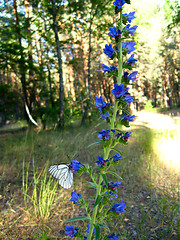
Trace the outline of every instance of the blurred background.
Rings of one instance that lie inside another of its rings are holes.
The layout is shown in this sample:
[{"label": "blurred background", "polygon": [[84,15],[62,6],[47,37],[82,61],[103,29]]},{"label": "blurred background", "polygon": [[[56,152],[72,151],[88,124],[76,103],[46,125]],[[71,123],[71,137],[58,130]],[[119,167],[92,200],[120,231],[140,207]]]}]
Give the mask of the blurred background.
[{"label": "blurred background", "polygon": [[[112,64],[102,51],[106,43],[110,43],[111,39],[107,35],[109,27],[113,25],[114,13],[114,5],[106,1],[77,1],[57,0],[54,12],[52,1],[26,1],[5,1],[1,0],[0,7],[0,34],[1,38],[0,49],[0,122],[1,126],[13,121],[24,120],[30,121],[23,105],[27,105],[30,113],[35,120],[39,119],[45,129],[48,122],[51,126],[57,123],[61,127],[68,124],[73,120],[80,120],[81,124],[85,124],[85,119],[90,118],[94,110],[93,104],[95,95],[103,95],[105,101],[112,102],[111,90],[115,80],[105,76],[102,70],[101,63],[108,65]],[[132,23],[139,26],[133,39],[136,43],[136,51],[138,78],[132,89],[135,101],[131,108],[138,111],[146,108],[174,108],[180,106],[179,92],[180,40],[179,28],[180,14],[179,3],[175,0],[158,1],[138,0],[126,6],[125,11],[136,11],[136,18]]]}]

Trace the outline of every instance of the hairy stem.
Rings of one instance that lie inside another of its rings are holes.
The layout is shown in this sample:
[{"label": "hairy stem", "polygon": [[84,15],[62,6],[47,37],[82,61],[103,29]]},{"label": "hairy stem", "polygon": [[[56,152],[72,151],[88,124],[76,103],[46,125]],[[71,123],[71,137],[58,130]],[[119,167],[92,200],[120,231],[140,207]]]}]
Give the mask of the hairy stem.
[{"label": "hairy stem", "polygon": [[[118,44],[119,51],[119,55],[118,62],[119,62],[118,71],[117,83],[120,85],[121,84],[122,74],[122,40],[120,40],[120,42]],[[92,219],[90,225],[90,229],[88,237],[88,240],[91,240],[92,238],[93,231],[94,227],[94,225],[96,222],[96,218],[98,209],[98,205],[97,204],[94,208],[92,216]],[[114,126],[118,109],[118,103],[119,102],[115,101],[114,111],[113,112],[113,116],[111,120],[110,128],[113,129],[114,129]],[[102,186],[101,184],[103,180],[103,178],[101,174],[100,174],[98,187],[97,188],[96,198],[101,194],[101,190]],[[108,159],[109,158],[109,154],[111,150],[111,145],[104,149],[104,159]],[[119,27],[121,31],[122,29],[122,10],[120,13],[120,22]]]},{"label": "hairy stem", "polygon": [[[121,39],[118,45],[119,51],[119,55],[118,64],[119,62],[118,71],[118,75],[117,82],[120,86],[122,78],[122,41]],[[121,32],[122,30],[122,10],[120,13],[120,21],[119,26]]]}]

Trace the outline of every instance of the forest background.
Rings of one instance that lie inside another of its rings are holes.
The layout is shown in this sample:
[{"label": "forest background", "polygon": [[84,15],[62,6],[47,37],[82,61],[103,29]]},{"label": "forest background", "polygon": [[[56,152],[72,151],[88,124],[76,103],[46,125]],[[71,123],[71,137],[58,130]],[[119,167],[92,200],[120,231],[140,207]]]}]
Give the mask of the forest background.
[{"label": "forest background", "polygon": [[[27,105],[31,115],[36,121],[40,119],[44,129],[49,122],[51,126],[63,128],[64,124],[68,125],[71,121],[78,120],[83,124],[87,118],[91,119],[97,111],[93,106],[95,95],[103,95],[105,101],[112,102],[110,92],[116,79],[107,79],[102,70],[101,63],[108,65],[112,64],[103,55],[103,49],[107,39],[108,28],[112,25],[114,13],[113,7],[109,5],[109,1],[59,0],[24,1],[14,0],[1,0],[0,8],[0,106],[1,127],[8,121],[26,119],[29,123],[29,118],[25,106]],[[131,92],[135,99],[132,109],[139,110],[143,109],[145,104],[154,107],[178,107],[180,103],[179,95],[180,91],[179,87],[180,51],[180,29],[179,25],[180,17],[180,8],[177,0],[152,1],[144,0],[132,1],[132,5],[127,5],[127,11],[136,11],[136,18],[134,24],[139,25],[137,32],[134,37],[138,62],[137,69],[139,71],[138,78]]]}]

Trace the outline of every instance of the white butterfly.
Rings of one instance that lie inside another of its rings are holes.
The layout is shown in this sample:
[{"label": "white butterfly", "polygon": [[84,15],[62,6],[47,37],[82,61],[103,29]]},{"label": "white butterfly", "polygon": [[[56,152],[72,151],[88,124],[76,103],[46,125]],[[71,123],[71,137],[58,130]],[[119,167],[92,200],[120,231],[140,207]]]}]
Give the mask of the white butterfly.
[{"label": "white butterfly", "polygon": [[72,165],[71,163],[69,164],[65,164],[50,166],[49,171],[50,174],[54,177],[59,180],[59,182],[60,186],[61,186],[66,189],[68,189],[72,186],[73,182],[73,176]]}]

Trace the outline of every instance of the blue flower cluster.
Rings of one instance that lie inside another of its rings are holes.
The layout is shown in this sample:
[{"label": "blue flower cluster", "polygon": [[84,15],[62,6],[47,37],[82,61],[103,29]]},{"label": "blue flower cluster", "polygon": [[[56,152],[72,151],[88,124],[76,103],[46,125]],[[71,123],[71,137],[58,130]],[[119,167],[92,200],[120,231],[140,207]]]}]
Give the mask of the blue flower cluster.
[{"label": "blue flower cluster", "polygon": [[105,165],[106,165],[109,160],[104,160],[104,158],[102,157],[98,157],[98,160],[95,162],[97,163],[99,167],[101,167]]},{"label": "blue flower cluster", "polygon": [[[134,68],[137,61],[134,57],[135,46],[135,42],[129,39],[135,34],[138,25],[131,26],[132,19],[135,19],[135,12],[126,13],[122,13],[122,9],[125,4],[130,2],[130,0],[116,0],[112,3],[115,7],[115,14],[120,14],[120,19],[117,21],[115,26],[109,28],[108,36],[112,38],[113,44],[105,44],[104,53],[111,59],[109,60],[117,59],[119,64],[117,67],[101,64],[104,73],[109,77],[113,76],[115,80],[114,86],[111,91],[112,95],[114,95],[114,109],[109,102],[103,101],[103,96],[95,96],[95,102],[94,106],[98,109],[101,117],[109,123],[110,128],[106,130],[102,129],[98,134],[99,141],[98,144],[102,144],[104,148],[104,157],[98,156],[97,164],[99,172],[99,186],[96,181],[98,177],[97,176],[93,177],[92,170],[91,168],[87,167],[87,171],[91,177],[92,182],[87,182],[90,186],[98,189],[98,193],[94,204],[94,208],[100,207],[102,212],[98,216],[98,222],[90,217],[90,209],[88,201],[84,202],[82,195],[76,192],[76,188],[71,194],[71,202],[76,205],[82,205],[86,210],[91,223],[87,225],[87,229],[81,234],[78,228],[75,228],[71,225],[66,227],[66,231],[65,233],[71,237],[75,237],[86,240],[88,239],[87,234],[91,240],[93,234],[97,236],[99,234],[97,230],[101,221],[99,219],[102,215],[104,220],[109,214],[123,214],[126,206],[122,199],[119,203],[114,204],[111,202],[118,198],[118,189],[122,187],[122,182],[108,182],[106,177],[113,173],[113,172],[109,170],[110,167],[119,163],[122,159],[121,152],[114,147],[119,143],[126,144],[133,133],[124,131],[118,126],[123,125],[129,128],[129,124],[134,121],[136,115],[131,115],[128,110],[128,105],[134,101],[134,97],[130,95],[129,89],[127,85],[132,84],[136,80],[138,72],[136,71],[128,72]],[[71,171],[75,172],[79,170],[83,165],[74,159],[71,163]],[[115,240],[119,239],[119,236],[115,236],[115,233],[110,235],[106,235],[104,239]],[[107,203],[108,208],[103,208],[103,204]],[[116,151],[113,157],[112,155],[112,151]],[[94,214],[98,214],[98,210],[96,209]],[[115,174],[113,175],[117,176],[119,175]]]},{"label": "blue flower cluster", "polygon": [[101,140],[107,140],[112,136],[108,133],[110,133],[110,130],[106,130],[102,129],[99,133],[98,138]]},{"label": "blue flower cluster", "polygon": [[117,204],[117,203],[114,205],[112,207],[109,211],[112,211],[116,213],[123,213],[126,211],[124,209],[126,205],[125,204],[124,202],[123,204],[123,200],[119,203],[121,204]]},{"label": "blue flower cluster", "polygon": [[70,171],[72,172],[76,172],[77,171],[82,167],[83,167],[83,164],[79,162],[76,160],[72,160],[71,163]]}]

